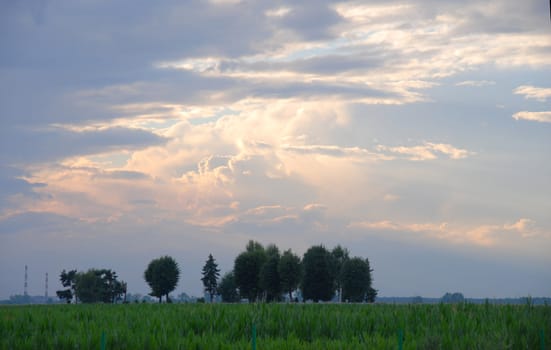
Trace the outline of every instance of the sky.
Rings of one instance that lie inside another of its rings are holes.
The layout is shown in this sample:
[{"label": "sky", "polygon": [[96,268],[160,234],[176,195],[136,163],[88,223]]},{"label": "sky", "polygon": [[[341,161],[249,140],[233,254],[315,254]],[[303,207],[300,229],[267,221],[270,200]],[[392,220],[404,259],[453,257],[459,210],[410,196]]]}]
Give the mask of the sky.
[{"label": "sky", "polygon": [[414,296],[439,297],[448,292],[461,292],[467,297],[551,296],[551,25],[547,0],[503,0],[484,2],[471,0],[283,1],[209,0],[167,1],[123,0],[5,0],[0,9],[0,300],[23,292],[25,264],[29,268],[28,293],[43,296],[45,272],[49,274],[49,296],[62,287],[57,279],[62,269],[110,268],[116,271],[132,293],[149,293],[142,274],[150,260],[167,254],[175,258],[183,272],[174,294],[202,295],[201,269],[211,252],[224,273],[232,269],[234,259],[251,239],[302,255],[311,245],[346,246],[352,255],[370,259],[376,289],[381,296]]}]

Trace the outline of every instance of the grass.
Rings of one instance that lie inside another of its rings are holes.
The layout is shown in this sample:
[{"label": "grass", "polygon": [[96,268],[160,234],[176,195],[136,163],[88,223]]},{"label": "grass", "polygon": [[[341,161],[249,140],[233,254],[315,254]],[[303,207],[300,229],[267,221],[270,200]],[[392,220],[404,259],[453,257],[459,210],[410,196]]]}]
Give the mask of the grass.
[{"label": "grass", "polygon": [[127,305],[60,305],[6,306],[0,307],[0,349],[100,349],[101,333],[105,332],[108,349],[251,349],[252,323],[257,327],[257,349],[398,349],[398,332],[404,334],[403,349],[541,349],[541,330],[544,330],[545,346],[551,349],[551,307],[527,305],[485,305],[463,304],[447,305],[441,304],[429,305],[299,304],[162,304],[131,304]]}]

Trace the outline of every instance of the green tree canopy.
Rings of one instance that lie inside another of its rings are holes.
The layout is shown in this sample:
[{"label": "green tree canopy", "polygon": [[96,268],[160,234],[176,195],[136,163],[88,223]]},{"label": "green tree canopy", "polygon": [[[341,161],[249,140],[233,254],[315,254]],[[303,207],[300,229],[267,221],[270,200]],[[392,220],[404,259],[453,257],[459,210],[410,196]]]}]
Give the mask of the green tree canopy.
[{"label": "green tree canopy", "polygon": [[214,296],[217,294],[217,289],[219,274],[220,271],[211,253],[209,256],[203,268],[202,273],[203,277],[201,279],[203,283],[204,289],[210,296],[210,301],[212,304]]},{"label": "green tree canopy", "polygon": [[73,297],[73,294],[71,290],[69,289],[65,289],[67,290],[60,290],[56,291],[56,295],[57,295],[59,299],[66,300],[66,303],[70,304]]},{"label": "green tree canopy", "polygon": [[116,272],[108,269],[91,269],[85,272],[78,272],[75,270],[68,271],[63,270],[60,275],[60,279],[63,285],[70,288],[64,290],[60,290],[55,293],[62,299],[66,299],[69,304],[73,296],[78,300],[84,303],[94,303],[98,302],[109,303],[113,303],[120,299],[126,292],[126,283],[118,280]]},{"label": "green tree canopy", "polygon": [[169,302],[169,293],[173,291],[176,287],[179,279],[180,270],[176,261],[171,256],[163,256],[150,262],[144,273],[144,278],[152,290],[150,295],[159,298],[159,303],[162,303],[162,296],[166,296],[166,301]]},{"label": "green tree canopy", "polygon": [[237,285],[236,285],[233,272],[227,272],[221,279],[218,287],[218,291],[221,297],[223,302],[233,303],[239,301],[239,294],[237,290]]},{"label": "green tree canopy", "polygon": [[[65,299],[69,304],[75,295],[75,290],[76,278],[77,270],[73,270],[67,271],[64,268],[60,274],[60,281],[63,287],[68,287],[64,290],[60,290],[56,291],[57,296],[61,299]],[[76,297],[75,300],[76,303]]]},{"label": "green tree canopy", "polygon": [[465,298],[464,298],[463,294],[458,292],[452,293],[447,292],[441,299],[442,302],[445,303],[460,303],[464,302]]},{"label": "green tree canopy", "polygon": [[371,286],[371,278],[368,264],[361,258],[355,257],[344,262],[342,270],[342,284],[343,300],[354,302],[363,302],[369,287]]},{"label": "green tree canopy", "polygon": [[246,247],[246,252],[265,251],[265,250],[262,244],[256,241],[250,240],[249,241]]},{"label": "green tree canopy", "polygon": [[237,256],[234,262],[234,274],[235,282],[240,291],[240,295],[247,298],[251,302],[255,301],[262,295],[262,289],[260,286],[260,272],[266,260],[266,253],[263,247],[259,242],[249,241],[245,252],[243,252]]},{"label": "green tree canopy", "polygon": [[339,297],[339,301],[342,301],[342,291],[343,277],[342,275],[343,271],[343,267],[346,261],[350,260],[348,248],[344,248],[340,245],[338,245],[331,251],[331,255],[333,262],[331,263],[332,269],[332,273],[334,277],[335,281],[335,287]]},{"label": "green tree canopy", "polygon": [[303,269],[302,292],[304,299],[310,299],[315,302],[322,301],[329,301],[333,297],[335,289],[334,270],[331,264],[333,261],[331,254],[323,245],[310,247],[303,256]]},{"label": "green tree canopy", "polygon": [[371,272],[373,272],[373,269],[371,269],[370,263],[368,258],[366,258],[365,261],[369,271],[369,286],[366,292],[365,299],[365,301],[371,303],[375,302],[376,297],[378,293],[376,289],[373,288],[373,278]]},{"label": "green tree canopy", "polygon": [[302,276],[301,263],[300,258],[296,255],[290,250],[285,251],[279,260],[278,269],[280,280],[282,290],[289,294],[289,300],[292,301],[292,292],[297,289],[300,282]]},{"label": "green tree canopy", "polygon": [[266,296],[266,301],[280,301],[282,292],[278,269],[280,257],[279,250],[275,245],[269,245],[266,249],[266,260],[262,267],[260,271],[260,285]]}]

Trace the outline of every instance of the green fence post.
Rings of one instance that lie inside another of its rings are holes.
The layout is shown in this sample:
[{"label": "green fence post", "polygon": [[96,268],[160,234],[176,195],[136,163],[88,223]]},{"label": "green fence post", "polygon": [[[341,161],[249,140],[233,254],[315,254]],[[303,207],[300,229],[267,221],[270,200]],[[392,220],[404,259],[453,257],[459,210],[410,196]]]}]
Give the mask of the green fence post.
[{"label": "green fence post", "polygon": [[106,338],[105,331],[102,331],[101,336],[101,340],[100,344],[101,346],[101,350],[106,350]]},{"label": "green fence post", "polygon": [[403,331],[401,328],[398,333],[398,349],[401,350],[403,349]]},{"label": "green fence post", "polygon": [[252,327],[252,350],[256,350],[256,326],[253,322]]},{"label": "green fence post", "polygon": [[545,342],[544,333],[544,329],[541,329],[540,332],[540,346],[541,350],[545,350]]}]

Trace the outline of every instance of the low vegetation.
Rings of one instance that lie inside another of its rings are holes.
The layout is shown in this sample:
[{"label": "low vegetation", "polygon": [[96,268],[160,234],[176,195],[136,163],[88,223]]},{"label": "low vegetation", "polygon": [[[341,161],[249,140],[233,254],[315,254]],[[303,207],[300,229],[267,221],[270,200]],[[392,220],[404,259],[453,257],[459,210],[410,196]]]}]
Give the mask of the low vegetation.
[{"label": "low vegetation", "polygon": [[546,347],[551,346],[551,307],[529,305],[476,305],[467,303],[420,305],[355,304],[141,304],[111,305],[107,304],[73,305],[0,306],[0,349],[100,349],[101,335],[105,333],[106,349],[251,349],[252,324],[256,325],[258,349],[397,349],[402,333],[403,349],[540,349],[543,341]]}]

